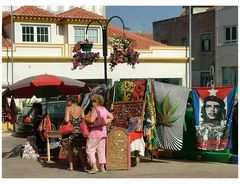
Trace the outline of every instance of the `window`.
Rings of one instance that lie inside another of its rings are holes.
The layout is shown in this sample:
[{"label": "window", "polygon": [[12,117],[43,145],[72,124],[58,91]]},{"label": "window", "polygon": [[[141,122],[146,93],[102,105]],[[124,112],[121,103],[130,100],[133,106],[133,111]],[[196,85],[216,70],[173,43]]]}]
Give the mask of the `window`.
[{"label": "window", "polygon": [[34,27],[30,26],[23,26],[22,29],[22,41],[25,42],[34,42]]},{"label": "window", "polygon": [[236,42],[237,40],[237,31],[236,26],[231,26],[233,27],[226,27],[225,30],[225,43],[227,43]]},{"label": "window", "polygon": [[30,25],[22,25],[22,41],[25,42],[49,42],[49,26]]},{"label": "window", "polygon": [[48,27],[37,27],[37,42],[48,42]]},{"label": "window", "polygon": [[168,44],[168,39],[164,39],[160,40],[160,42],[164,44]]},{"label": "window", "polygon": [[206,34],[201,34],[201,51],[204,52],[211,52],[211,33],[204,33]]},{"label": "window", "polygon": [[89,28],[88,31],[88,36],[87,34],[88,40],[89,40],[93,42],[94,43],[98,43],[98,30],[93,28]]},{"label": "window", "polygon": [[201,80],[200,78],[201,82],[201,87],[206,87],[210,81],[210,72],[201,72],[200,74]]},{"label": "window", "polygon": [[224,67],[222,68],[223,74],[223,86],[232,85],[237,86],[238,84],[238,68],[236,67]]},{"label": "window", "polygon": [[157,78],[159,79],[155,78],[154,80],[160,82],[162,82],[170,84],[178,85],[182,85],[182,79],[180,78]]},{"label": "window", "polygon": [[76,27],[74,29],[74,42],[77,43],[79,41],[84,41],[85,37],[85,29],[84,28]]},{"label": "window", "polygon": [[83,40],[87,39],[92,42],[96,44],[97,43],[99,43],[99,28],[88,28],[87,34],[87,38],[86,35],[86,28],[84,27],[74,27],[74,42],[77,43],[79,41],[85,41]]},{"label": "window", "polygon": [[182,36],[180,39],[180,45],[183,46],[187,46],[188,44],[188,37],[186,36]]}]

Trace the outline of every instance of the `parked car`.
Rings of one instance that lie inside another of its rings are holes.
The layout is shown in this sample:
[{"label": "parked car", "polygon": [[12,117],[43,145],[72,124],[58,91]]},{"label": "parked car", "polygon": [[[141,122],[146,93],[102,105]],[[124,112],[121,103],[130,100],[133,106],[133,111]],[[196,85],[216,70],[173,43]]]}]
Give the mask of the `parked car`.
[{"label": "parked car", "polygon": [[[17,120],[15,126],[15,130],[16,134],[33,135],[36,130],[39,127],[37,127],[42,118],[41,114],[37,119],[34,119],[34,111],[33,104],[30,104],[24,108],[22,112],[20,112],[17,116]],[[64,119],[65,109],[66,105],[66,101],[49,101],[48,103],[48,107],[47,111],[50,117],[52,125],[52,130],[58,130],[59,126],[60,126]],[[45,113],[46,109],[46,103],[44,102],[39,103],[42,105],[42,112]],[[38,121],[38,122],[34,122],[37,121]]]}]

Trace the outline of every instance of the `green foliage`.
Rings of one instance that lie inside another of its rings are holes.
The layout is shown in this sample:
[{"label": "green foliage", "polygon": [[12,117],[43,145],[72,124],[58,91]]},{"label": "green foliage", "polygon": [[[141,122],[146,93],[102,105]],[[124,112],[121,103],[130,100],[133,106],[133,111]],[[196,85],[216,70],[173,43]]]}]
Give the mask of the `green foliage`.
[{"label": "green foliage", "polygon": [[182,116],[178,115],[175,115],[175,113],[180,106],[180,102],[175,102],[171,107],[170,102],[170,98],[169,93],[168,93],[164,100],[160,105],[156,105],[156,107],[158,114],[158,120],[160,124],[166,126],[170,127]]}]

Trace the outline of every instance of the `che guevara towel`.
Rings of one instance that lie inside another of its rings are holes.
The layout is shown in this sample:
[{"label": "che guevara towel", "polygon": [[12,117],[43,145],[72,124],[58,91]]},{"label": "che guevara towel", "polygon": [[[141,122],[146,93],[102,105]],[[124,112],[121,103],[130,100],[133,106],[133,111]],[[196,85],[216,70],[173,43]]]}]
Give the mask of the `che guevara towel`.
[{"label": "che guevara towel", "polygon": [[196,132],[196,136],[197,140],[196,144],[198,149],[205,150],[224,150],[229,147],[231,149],[231,134],[232,130],[231,130],[234,100],[236,88],[232,86],[227,87],[199,87],[193,88],[193,97],[194,113]]},{"label": "che guevara towel", "polygon": [[177,151],[182,149],[183,139],[183,125],[185,121],[186,106],[190,89],[185,87],[169,84],[154,81],[155,104],[157,117],[156,124],[157,135],[156,139],[160,147],[170,150]]}]

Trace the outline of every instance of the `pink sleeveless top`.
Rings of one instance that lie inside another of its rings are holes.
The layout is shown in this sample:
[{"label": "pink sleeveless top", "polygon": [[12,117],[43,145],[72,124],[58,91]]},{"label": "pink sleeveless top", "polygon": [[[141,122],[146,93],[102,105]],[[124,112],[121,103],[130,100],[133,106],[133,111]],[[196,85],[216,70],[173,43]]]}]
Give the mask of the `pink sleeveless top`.
[{"label": "pink sleeveless top", "polygon": [[[90,129],[88,138],[100,138],[107,137],[107,131],[106,126],[101,127],[91,128]],[[98,113],[101,115],[100,116],[104,118],[106,122],[107,118],[107,112],[108,112],[106,108],[102,106],[98,106],[97,108],[98,112],[99,113],[95,112],[97,113],[93,112],[95,113],[91,115],[95,116],[94,117],[94,119],[98,117]]]}]

